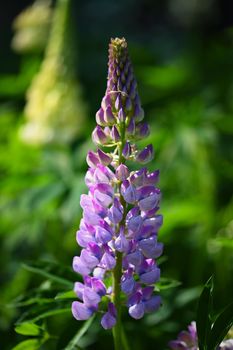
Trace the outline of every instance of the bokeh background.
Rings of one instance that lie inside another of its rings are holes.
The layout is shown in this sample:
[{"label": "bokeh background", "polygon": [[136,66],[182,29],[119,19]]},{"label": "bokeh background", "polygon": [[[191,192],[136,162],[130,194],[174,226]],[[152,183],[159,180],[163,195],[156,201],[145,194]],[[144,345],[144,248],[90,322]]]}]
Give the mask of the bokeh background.
[{"label": "bokeh background", "polygon": [[[149,168],[161,170],[160,186],[163,194],[161,211],[164,215],[164,224],[160,232],[160,241],[164,242],[165,248],[161,264],[163,283],[161,287],[163,306],[157,313],[146,316],[143,320],[135,321],[124,315],[124,324],[133,349],[167,349],[167,342],[195,318],[197,301],[203,284],[211,275],[215,274],[215,309],[220,310],[232,300],[233,282],[233,141],[233,3],[229,0],[97,0],[76,1],[62,0],[52,1],[40,0],[35,3],[29,0],[13,1],[6,1],[0,13],[0,206],[1,213],[0,230],[1,253],[0,258],[0,347],[7,350],[28,339],[18,350],[55,349],[113,349],[111,332],[101,330],[98,319],[77,343],[78,347],[66,347],[83,324],[72,319],[69,309],[71,299],[53,298],[59,293],[68,291],[77,277],[71,271],[72,256],[78,253],[75,237],[81,215],[79,196],[86,191],[83,179],[86,169],[85,156],[88,149],[93,148],[90,136],[95,123],[95,115],[105,90],[107,67],[107,51],[109,39],[116,36],[127,39],[146,119],[151,126],[151,135],[146,141],[156,147],[155,159]],[[15,323],[31,319],[41,328],[33,335],[19,335],[14,331]]]}]

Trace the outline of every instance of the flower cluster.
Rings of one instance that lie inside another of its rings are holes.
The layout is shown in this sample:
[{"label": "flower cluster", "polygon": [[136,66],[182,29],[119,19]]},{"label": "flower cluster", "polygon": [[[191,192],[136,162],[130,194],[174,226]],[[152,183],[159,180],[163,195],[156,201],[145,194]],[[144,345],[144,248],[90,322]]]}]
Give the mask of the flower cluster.
[{"label": "flower cluster", "polygon": [[89,190],[87,195],[82,195],[80,203],[83,210],[83,215],[77,235],[77,242],[82,248],[80,256],[75,256],[73,262],[73,270],[83,276],[84,283],[77,282],[74,289],[80,301],[74,301],[72,305],[72,311],[75,318],[79,320],[87,319],[108,302],[108,310],[104,314],[101,320],[102,326],[106,329],[111,328],[116,324],[119,311],[122,303],[127,305],[130,316],[136,319],[142,318],[144,314],[158,309],[161,303],[161,297],[154,294],[154,284],[160,279],[160,270],[155,260],[162,254],[163,245],[157,241],[158,230],[162,224],[162,216],[158,213],[161,194],[157,186],[159,171],[150,172],[145,168],[131,172],[125,162],[130,159],[142,164],[152,159],[154,149],[150,145],[139,151],[133,142],[148,135],[149,131],[148,125],[142,122],[144,114],[140,104],[135,81],[128,55],[126,40],[117,38],[111,41],[109,51],[109,67],[107,89],[100,108],[96,115],[97,126],[93,132],[93,141],[99,145],[112,147],[114,151],[106,153],[99,148],[96,152],[88,151],[87,162],[89,166],[85,179],[86,184]]},{"label": "flower cluster", "polygon": [[[169,347],[173,350],[198,350],[198,339],[197,335],[196,322],[194,321],[188,326],[188,330],[180,332],[177,339],[169,342]],[[215,350],[233,350],[233,339],[227,339],[223,341],[222,341],[218,348]]]}]

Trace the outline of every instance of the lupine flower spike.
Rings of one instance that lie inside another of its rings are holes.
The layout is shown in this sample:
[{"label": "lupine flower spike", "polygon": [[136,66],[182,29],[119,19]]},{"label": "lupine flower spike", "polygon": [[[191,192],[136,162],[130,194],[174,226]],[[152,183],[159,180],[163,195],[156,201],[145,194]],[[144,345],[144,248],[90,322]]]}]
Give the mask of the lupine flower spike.
[{"label": "lupine flower spike", "polygon": [[[27,101],[24,111],[26,119],[26,123],[20,128],[19,133],[20,139],[25,143],[30,145],[41,146],[55,144],[65,145],[71,143],[81,135],[85,127],[85,107],[82,102],[80,87],[75,78],[75,61],[74,38],[72,34],[72,22],[70,14],[72,10],[72,0],[58,0],[53,11],[52,21],[45,52],[45,56],[39,71],[35,76],[27,92]],[[44,24],[40,21],[38,30],[41,31]]]},{"label": "lupine flower spike", "polygon": [[92,134],[93,141],[98,146],[106,147],[104,151],[98,148],[96,152],[89,151],[87,155],[87,162],[89,166],[85,179],[89,191],[87,195],[83,194],[80,203],[83,210],[83,215],[77,235],[77,242],[82,248],[80,256],[74,257],[72,269],[83,276],[83,283],[76,282],[74,289],[79,300],[72,303],[72,310],[74,317],[78,320],[85,320],[97,312],[103,313],[101,324],[105,329],[114,328],[115,349],[121,349],[121,311],[123,304],[127,307],[130,316],[135,319],[141,319],[145,313],[153,312],[158,309],[161,303],[161,297],[154,293],[155,283],[160,279],[160,270],[155,260],[162,254],[163,246],[158,240],[158,231],[162,223],[162,216],[158,213],[161,195],[160,190],[156,187],[159,177],[159,171],[149,172],[145,166],[136,171],[130,171],[126,164],[128,159],[144,165],[153,158],[153,148],[150,144],[142,150],[138,149],[135,142],[144,138],[149,134],[149,126],[143,121],[144,115],[137,89],[137,85],[128,53],[126,39],[111,39],[109,47],[109,54],[107,88],[99,109],[96,114],[97,125]]}]

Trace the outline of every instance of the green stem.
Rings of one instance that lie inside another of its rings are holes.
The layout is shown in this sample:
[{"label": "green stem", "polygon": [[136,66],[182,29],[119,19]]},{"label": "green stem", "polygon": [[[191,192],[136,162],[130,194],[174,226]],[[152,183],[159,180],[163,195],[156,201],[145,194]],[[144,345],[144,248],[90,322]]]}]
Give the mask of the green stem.
[{"label": "green stem", "polygon": [[130,350],[130,349],[126,335],[123,326],[122,329],[122,342],[124,350]]},{"label": "green stem", "polygon": [[[116,308],[117,314],[117,322],[113,329],[114,346],[115,350],[122,350],[123,346],[124,340],[122,336],[124,333],[121,321],[121,286],[122,264],[122,253],[116,251],[116,265],[113,271],[113,302]],[[123,164],[125,160],[122,154],[123,149],[125,142],[125,123],[121,123],[120,128],[121,141],[118,146],[119,164]],[[126,208],[126,204],[122,196],[120,196],[120,200],[123,206],[124,210],[123,217],[120,226],[125,225]],[[120,192],[121,183],[119,183],[119,194]]]},{"label": "green stem", "polygon": [[113,272],[113,288],[114,292],[113,301],[116,308],[117,314],[117,322],[114,328],[113,329],[113,334],[115,350],[121,350],[122,348],[122,340],[121,336],[122,332],[121,317],[121,288],[120,284],[122,269],[122,253],[118,252],[116,254],[116,265]]}]

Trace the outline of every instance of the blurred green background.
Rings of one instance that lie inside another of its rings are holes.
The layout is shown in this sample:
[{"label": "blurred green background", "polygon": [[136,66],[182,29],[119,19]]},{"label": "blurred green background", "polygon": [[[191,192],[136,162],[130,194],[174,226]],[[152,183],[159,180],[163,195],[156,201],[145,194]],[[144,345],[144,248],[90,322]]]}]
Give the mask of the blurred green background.
[{"label": "blurred green background", "polygon": [[[165,245],[161,266],[163,281],[161,291],[163,306],[157,313],[146,316],[143,320],[135,321],[124,315],[124,324],[133,349],[167,349],[167,343],[195,317],[196,303],[203,284],[211,274],[215,274],[215,307],[218,311],[231,301],[233,288],[233,141],[233,8],[230,0],[154,0],[84,1],[60,0],[54,1],[40,0],[35,3],[29,0],[11,1],[5,3],[0,15],[0,207],[1,214],[0,229],[1,254],[0,259],[0,348],[7,350],[28,339],[19,349],[75,349],[67,345],[83,324],[72,319],[70,311],[71,299],[53,298],[59,293],[69,291],[76,278],[70,267],[73,255],[78,253],[75,235],[81,215],[79,196],[86,191],[83,179],[86,169],[85,157],[88,149],[93,148],[90,137],[95,121],[95,115],[105,91],[107,70],[108,44],[110,37],[123,36],[127,39],[146,119],[151,126],[151,135],[145,142],[154,144],[156,152],[155,159],[150,165],[151,169],[159,168],[161,172],[160,186],[163,194],[161,212],[164,216],[164,224],[160,232],[160,239]],[[111,332],[102,330],[97,319],[78,343],[78,349],[113,349]],[[32,319],[40,328],[25,336],[14,333],[15,323]]]}]

